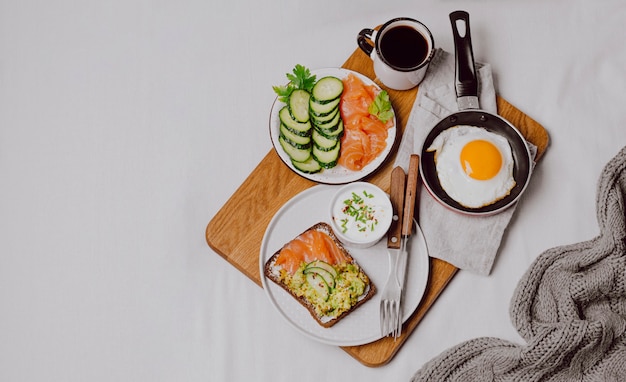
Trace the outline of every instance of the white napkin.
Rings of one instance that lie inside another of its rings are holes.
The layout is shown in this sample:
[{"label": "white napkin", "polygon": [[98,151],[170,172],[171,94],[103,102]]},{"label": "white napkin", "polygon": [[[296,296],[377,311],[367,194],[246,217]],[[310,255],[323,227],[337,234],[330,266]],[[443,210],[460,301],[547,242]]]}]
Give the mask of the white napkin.
[{"label": "white napkin", "polygon": [[[422,184],[419,194],[419,214],[418,221],[425,237],[430,256],[446,261],[460,269],[467,270],[480,275],[488,275],[491,271],[504,232],[516,208],[512,206],[495,215],[485,217],[467,216],[448,210],[431,197]],[[430,131],[441,119],[458,110],[455,86],[455,56],[441,49],[437,49],[424,80],[419,86],[418,93],[402,138],[394,167],[399,165],[407,171],[411,153],[421,153],[423,142]],[[476,70],[479,86],[479,108],[497,114],[496,97],[490,65],[486,64],[476,63]]]}]

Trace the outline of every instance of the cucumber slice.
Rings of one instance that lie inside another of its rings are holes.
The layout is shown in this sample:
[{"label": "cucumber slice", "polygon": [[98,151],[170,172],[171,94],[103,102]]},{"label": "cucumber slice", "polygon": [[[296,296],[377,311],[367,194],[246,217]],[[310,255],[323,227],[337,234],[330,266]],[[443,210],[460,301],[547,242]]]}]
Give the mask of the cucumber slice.
[{"label": "cucumber slice", "polygon": [[337,126],[333,127],[334,128],[326,129],[320,128],[316,126],[314,129],[315,130],[320,134],[326,137],[331,139],[340,138],[343,134],[344,130],[344,126],[343,121],[340,120]]},{"label": "cucumber slice", "polygon": [[307,264],[305,268],[321,268],[325,270],[331,274],[333,278],[337,278],[338,274],[334,267],[330,264],[324,261],[320,260],[315,260]]},{"label": "cucumber slice", "polygon": [[313,145],[312,151],[312,155],[315,160],[318,161],[321,166],[326,169],[336,167],[340,153],[340,149],[341,145],[337,144],[334,148],[328,151],[323,151],[319,149],[316,145]]},{"label": "cucumber slice", "polygon": [[316,146],[322,151],[328,151],[333,149],[339,142],[339,137],[337,136],[330,138],[323,135],[316,129],[313,129],[312,136],[313,141]]},{"label": "cucumber slice", "polygon": [[316,127],[323,130],[331,130],[331,131],[337,128],[340,121],[341,121],[341,117],[340,113],[337,113],[331,120],[321,123],[315,123],[315,127]]},{"label": "cucumber slice", "polygon": [[309,106],[310,94],[305,90],[299,89],[295,89],[289,97],[289,109],[295,120],[299,122],[304,123],[309,121]]},{"label": "cucumber slice", "polygon": [[317,81],[312,90],[312,95],[315,99],[321,103],[324,103],[335,99],[341,96],[343,89],[343,82],[339,78],[331,76],[326,76]]},{"label": "cucumber slice", "polygon": [[292,161],[300,162],[304,162],[308,160],[311,156],[311,148],[299,148],[294,146],[281,135],[279,137],[279,142],[281,146],[285,151]]},{"label": "cucumber slice", "polygon": [[309,159],[304,162],[302,162],[292,161],[293,166],[298,170],[304,173],[311,174],[316,173],[321,171],[322,169],[321,165],[311,156]]},{"label": "cucumber slice", "polygon": [[310,120],[312,124],[317,125],[321,125],[335,118],[336,114],[340,114],[340,109],[337,107],[331,112],[325,115],[317,115],[313,113],[311,113],[311,118]]},{"label": "cucumber slice", "polygon": [[312,146],[312,142],[310,140],[308,143],[302,144],[292,141],[285,136],[281,134],[278,136],[283,139],[286,143],[292,146],[297,149],[304,150],[310,150]]},{"label": "cucumber slice", "polygon": [[307,135],[301,135],[288,128],[285,124],[281,123],[280,126],[280,134],[286,138],[289,141],[297,144],[304,145],[310,144],[311,140],[311,136]]},{"label": "cucumber slice", "polygon": [[324,279],[319,274],[314,272],[309,272],[311,273],[306,274],[306,280],[317,293],[324,301],[327,301],[329,297],[331,292],[330,288]]},{"label": "cucumber slice", "polygon": [[326,103],[322,103],[318,102],[315,98],[311,97],[309,103],[310,110],[313,115],[318,116],[324,116],[329,114],[335,111],[339,106],[341,99],[340,97],[336,99]]},{"label": "cucumber slice", "polygon": [[319,276],[323,278],[325,283],[326,283],[331,290],[335,288],[335,278],[332,273],[331,273],[327,270],[323,268],[313,267],[309,267],[305,268],[304,273],[306,275],[310,273],[315,273],[319,274]]},{"label": "cucumber slice", "polygon": [[296,120],[292,116],[289,110],[289,106],[284,106],[279,112],[279,118],[282,123],[288,128],[296,133],[296,134],[305,136],[310,134],[310,130],[312,126],[309,120],[303,123]]}]

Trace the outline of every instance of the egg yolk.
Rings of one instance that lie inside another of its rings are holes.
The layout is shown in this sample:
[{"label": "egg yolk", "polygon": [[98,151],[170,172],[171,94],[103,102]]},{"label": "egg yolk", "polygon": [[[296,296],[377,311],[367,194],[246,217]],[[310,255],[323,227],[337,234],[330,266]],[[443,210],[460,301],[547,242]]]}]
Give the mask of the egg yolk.
[{"label": "egg yolk", "polygon": [[467,143],[461,151],[460,156],[461,165],[467,175],[474,179],[481,180],[487,180],[493,178],[500,170],[502,163],[502,157],[500,152],[496,146],[485,140],[475,140]]}]

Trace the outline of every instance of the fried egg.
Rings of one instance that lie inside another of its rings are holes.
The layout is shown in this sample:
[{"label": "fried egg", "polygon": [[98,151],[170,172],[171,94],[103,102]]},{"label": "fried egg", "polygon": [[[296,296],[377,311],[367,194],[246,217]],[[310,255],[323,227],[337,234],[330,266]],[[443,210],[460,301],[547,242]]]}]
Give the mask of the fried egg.
[{"label": "fried egg", "polygon": [[479,127],[459,125],[445,130],[436,137],[427,151],[435,151],[435,161],[438,178],[441,186],[449,196],[462,205],[469,208],[478,208],[492,204],[506,197],[516,184],[513,175],[514,160],[508,140],[504,137]]}]

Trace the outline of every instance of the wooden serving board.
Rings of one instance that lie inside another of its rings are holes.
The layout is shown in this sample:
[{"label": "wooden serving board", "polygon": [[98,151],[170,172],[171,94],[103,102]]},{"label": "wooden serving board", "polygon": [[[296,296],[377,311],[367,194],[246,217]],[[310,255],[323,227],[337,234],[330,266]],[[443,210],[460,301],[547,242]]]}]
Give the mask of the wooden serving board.
[{"label": "wooden serving board", "polygon": [[[210,247],[258,285],[262,286],[259,271],[259,257],[262,240],[266,227],[280,207],[294,196],[317,184],[294,173],[283,162],[272,149],[209,223],[206,229],[206,240]],[[430,258],[430,275],[425,294],[415,312],[404,325],[401,337],[397,340],[387,337],[371,343],[359,346],[341,347],[350,355],[366,366],[375,367],[388,363],[404,343],[457,271],[457,267],[438,259]],[[360,49],[356,49],[343,65],[344,68],[359,72],[372,79],[389,93],[396,115],[398,132],[403,133],[418,90],[399,91],[388,89],[376,79],[371,61]],[[543,155],[549,143],[548,133],[541,125],[498,96],[497,101],[498,113],[518,128],[527,139],[538,147],[537,160]],[[393,153],[380,169],[365,179],[389,192],[390,176],[400,139],[397,138]]]}]

